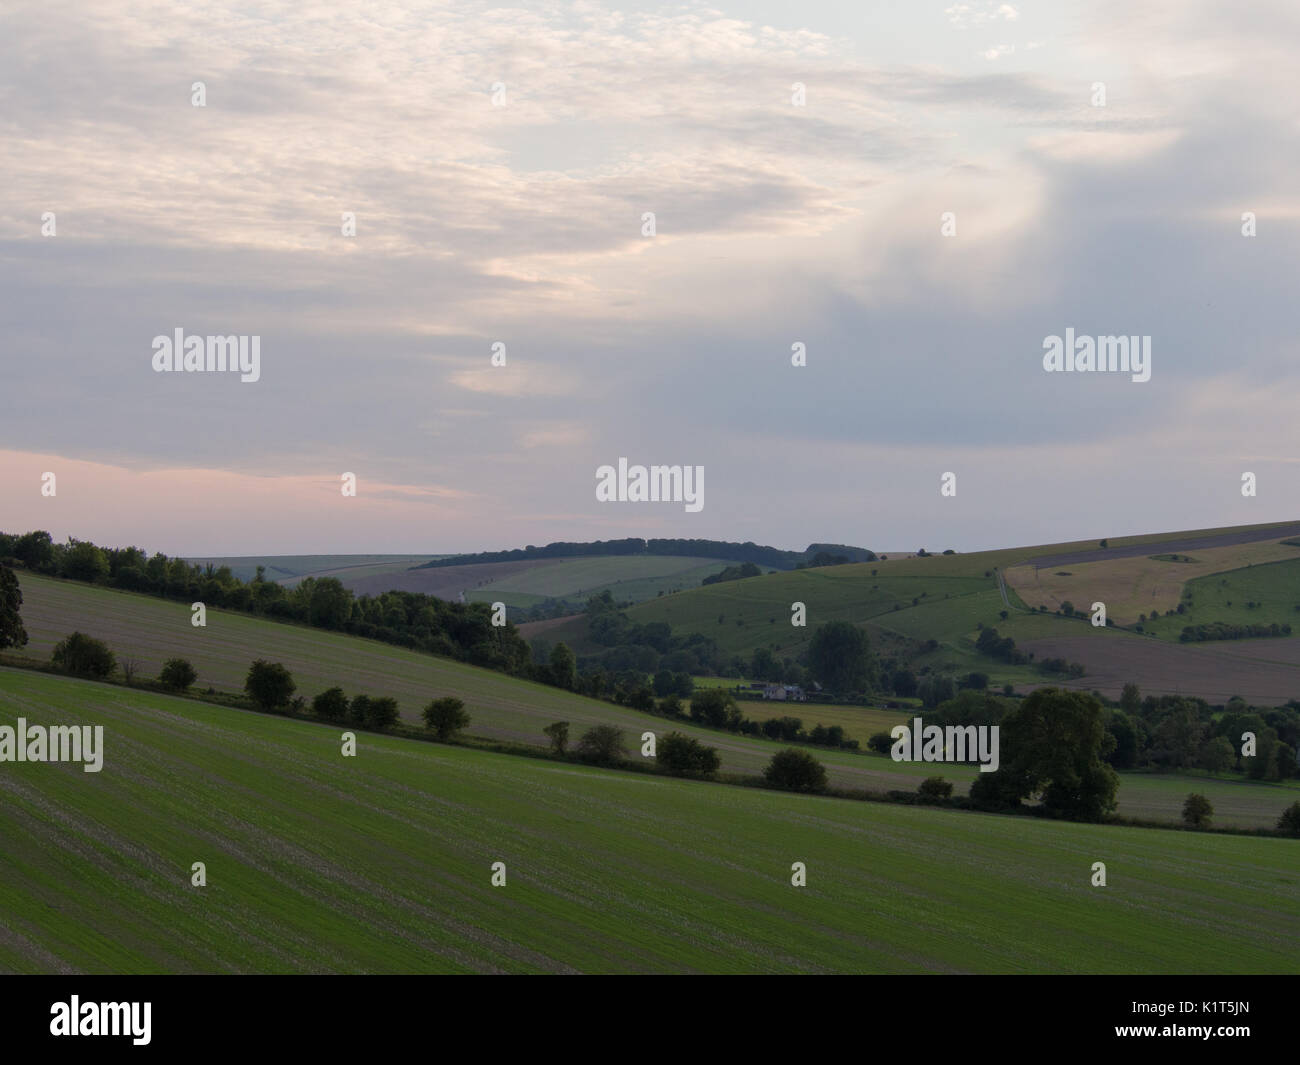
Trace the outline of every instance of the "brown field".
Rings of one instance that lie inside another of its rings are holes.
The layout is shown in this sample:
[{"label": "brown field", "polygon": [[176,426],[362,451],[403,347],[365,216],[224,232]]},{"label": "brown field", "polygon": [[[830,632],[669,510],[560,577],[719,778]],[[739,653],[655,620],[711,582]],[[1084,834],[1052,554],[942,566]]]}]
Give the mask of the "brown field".
[{"label": "brown field", "polygon": [[1271,639],[1232,641],[1211,646],[1171,644],[1152,638],[1099,638],[1091,636],[1071,636],[1022,641],[1021,646],[1039,657],[1061,657],[1084,664],[1088,673],[1077,681],[1053,681],[1050,685],[1090,691],[1095,689],[1115,699],[1127,683],[1136,683],[1144,695],[1181,694],[1199,696],[1214,704],[1224,703],[1235,694],[1254,704],[1280,705],[1300,696],[1300,639]]},{"label": "brown field", "polygon": [[[1040,560],[1003,571],[1007,583],[1030,608],[1043,604],[1054,610],[1069,599],[1077,609],[1090,610],[1093,601],[1105,602],[1108,616],[1119,624],[1128,625],[1137,622],[1140,614],[1177,609],[1185,583],[1195,578],[1259,564],[1300,558],[1300,548],[1278,542],[1247,542],[1200,549],[1187,546],[1190,541],[1142,545],[1137,556],[1113,556],[1111,561],[1053,562],[1049,567]],[[1190,554],[1194,563],[1157,561],[1146,554]],[[1092,558],[1105,554],[1094,550]],[[1063,569],[1069,576],[1059,576]]]},{"label": "brown field", "polygon": [[549,631],[565,626],[569,623],[580,621],[586,617],[582,614],[577,614],[525,623],[517,626],[519,632],[525,639],[530,640]]}]

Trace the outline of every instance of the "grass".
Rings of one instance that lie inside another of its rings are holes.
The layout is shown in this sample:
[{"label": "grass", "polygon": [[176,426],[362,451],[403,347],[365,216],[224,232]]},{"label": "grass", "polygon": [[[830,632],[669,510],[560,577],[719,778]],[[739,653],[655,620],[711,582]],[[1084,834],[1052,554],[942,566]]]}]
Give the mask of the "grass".
[{"label": "grass", "polygon": [[[105,725],[105,767],[96,775],[72,765],[6,764],[0,776],[0,909],[5,914],[0,969],[11,972],[888,972],[1294,973],[1300,970],[1300,880],[1293,841],[1080,825],[813,798],[615,773],[362,734],[356,759],[340,758],[339,730],[124,689],[0,668],[0,720]],[[1092,862],[1106,862],[1108,887],[1090,887]],[[206,862],[207,887],[189,886],[194,861]],[[794,861],[807,864],[808,887],[790,886]],[[505,862],[507,886],[490,886],[491,865]]]},{"label": "grass", "polygon": [[1181,616],[1164,619],[1154,627],[1158,638],[1177,642],[1184,626],[1216,621],[1232,624],[1290,624],[1294,630],[1300,630],[1300,559],[1255,565],[1202,577],[1188,583],[1186,592],[1192,597]]},{"label": "grass", "polygon": [[[24,655],[47,661],[54,644],[76,628],[106,641],[120,656],[136,657],[143,675],[155,676],[168,657],[187,657],[199,671],[199,687],[239,693],[251,661],[259,657],[285,664],[305,698],[339,684],[348,694],[389,695],[397,699],[405,721],[419,725],[421,709],[434,697],[452,695],[463,699],[472,719],[469,735],[500,741],[544,746],[543,728],[556,720],[569,720],[573,739],[595,724],[612,724],[624,730],[629,743],[648,730],[661,736],[675,729],[718,748],[725,773],[758,775],[783,744],[676,722],[518,678],[378,642],[214,609],[207,611],[207,628],[192,628],[188,604],[21,573],[22,614],[30,639]],[[866,790],[915,789],[921,780],[936,773],[933,765],[897,763],[885,756],[812,748],[835,787]],[[1217,788],[1247,788],[1246,797],[1234,799],[1241,819],[1221,822],[1242,827],[1272,827],[1283,808],[1300,793],[1283,785],[1222,783]],[[1178,822],[1182,805],[1146,783],[1151,777],[1124,775],[1118,813],[1128,817]],[[976,772],[963,766],[943,766],[943,774],[964,792]],[[763,718],[789,713],[809,719],[810,714],[782,709],[764,711]]]}]

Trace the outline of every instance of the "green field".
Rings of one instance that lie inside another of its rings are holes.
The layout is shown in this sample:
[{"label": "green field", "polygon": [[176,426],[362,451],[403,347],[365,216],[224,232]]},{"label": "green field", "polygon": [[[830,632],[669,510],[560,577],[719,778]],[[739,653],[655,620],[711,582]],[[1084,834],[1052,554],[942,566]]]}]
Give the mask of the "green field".
[{"label": "green field", "polygon": [[[5,764],[1,771],[0,970],[11,972],[889,972],[1295,973],[1300,970],[1300,866],[1294,841],[1093,826],[804,797],[597,770],[362,734],[356,759],[340,758],[339,730],[114,687],[0,668],[0,721],[105,726],[104,769],[88,775],[77,765]],[[1089,886],[1095,861],[1106,863],[1108,887]],[[791,864],[806,863],[807,887],[791,887]],[[207,887],[190,886],[191,865],[206,864]],[[505,862],[507,884],[490,886],[492,863]]]},{"label": "green field", "polygon": [[607,590],[619,602],[637,602],[700,586],[704,578],[720,572],[732,563],[717,559],[671,556],[601,556],[567,560],[520,571],[475,589],[466,596],[468,600],[484,602],[503,601],[510,607],[529,607],[550,599],[566,599],[582,602]]},{"label": "green field", "polygon": [[1155,626],[1148,626],[1158,638],[1177,642],[1184,626],[1213,622],[1247,625],[1289,624],[1300,635],[1300,559],[1251,566],[1198,578],[1187,583],[1184,594],[1191,594],[1191,602],[1185,604],[1183,615],[1161,619]]},{"label": "green field", "polygon": [[[307,698],[337,684],[349,694],[393,695],[407,720],[418,724],[420,709],[434,696],[453,695],[463,699],[472,718],[470,735],[537,745],[544,745],[543,728],[555,720],[569,720],[574,737],[595,724],[612,724],[624,729],[629,742],[648,729],[661,736],[674,728],[719,749],[724,772],[758,774],[782,744],[674,722],[521,679],[377,642],[211,609],[204,629],[192,628],[187,604],[19,573],[24,600],[22,614],[31,641],[25,654],[46,661],[55,643],[76,628],[105,640],[120,655],[136,658],[144,675],[155,676],[167,657],[186,656],[200,672],[198,687],[238,693],[253,658],[283,662]],[[1216,825],[1272,828],[1282,810],[1300,794],[1300,783],[1285,785],[1122,774],[1118,812],[1125,816],[1177,822],[1187,791],[1203,791],[1216,806]],[[912,789],[937,770],[931,765],[892,762],[887,756],[820,749],[815,750],[836,787],[876,790]],[[968,766],[942,766],[942,774],[964,791],[977,772]],[[788,710],[789,704],[767,703],[763,718],[791,713],[815,724],[810,712]]]},{"label": "green field", "polygon": [[377,555],[313,555],[237,556],[225,557],[209,556],[186,558],[189,563],[202,565],[211,564],[217,568],[228,566],[235,577],[243,581],[252,581],[259,565],[265,567],[265,578],[292,587],[308,576],[329,576],[341,579],[405,570],[428,561],[447,556],[433,555]]}]

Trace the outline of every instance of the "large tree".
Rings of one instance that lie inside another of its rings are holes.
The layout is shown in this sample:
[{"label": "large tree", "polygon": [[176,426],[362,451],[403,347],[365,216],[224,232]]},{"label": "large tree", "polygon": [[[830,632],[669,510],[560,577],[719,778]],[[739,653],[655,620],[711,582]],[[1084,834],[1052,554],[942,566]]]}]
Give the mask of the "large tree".
[{"label": "large tree", "polygon": [[1103,760],[1114,742],[1106,730],[1108,712],[1092,695],[1050,688],[1036,690],[1003,719],[999,739],[1000,769],[991,773],[980,773],[969,795],[976,804],[988,808],[1019,805],[1023,800],[1039,796],[1049,816],[1082,821],[1099,821],[1115,808],[1119,777]]},{"label": "large tree", "polygon": [[22,603],[22,595],[16,575],[12,569],[6,566],[0,565],[0,649],[25,646],[28,641],[28,637],[21,620],[19,609]]},{"label": "large tree", "polygon": [[808,652],[809,672],[830,691],[844,693],[865,690],[874,680],[874,665],[868,637],[865,632],[847,621],[837,620],[822,624],[813,635]]}]

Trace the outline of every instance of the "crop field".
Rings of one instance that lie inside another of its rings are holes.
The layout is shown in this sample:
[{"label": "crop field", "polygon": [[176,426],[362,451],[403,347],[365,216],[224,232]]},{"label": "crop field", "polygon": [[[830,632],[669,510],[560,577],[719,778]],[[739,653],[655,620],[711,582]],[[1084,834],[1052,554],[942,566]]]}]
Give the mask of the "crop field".
[{"label": "crop field", "polygon": [[[1191,563],[1143,556],[1103,562],[1064,564],[1059,567],[1018,566],[1005,571],[1006,581],[1031,608],[1043,604],[1054,612],[1067,599],[1077,608],[1087,610],[1095,600],[1106,603],[1108,615],[1120,624],[1130,625],[1138,621],[1140,615],[1177,609],[1185,586],[1209,591],[1219,586],[1219,581],[1206,581],[1207,576],[1265,564],[1299,559],[1300,548],[1280,542],[1262,542],[1198,550]],[[1212,613],[1214,620],[1229,620],[1222,608],[1224,598],[1233,599],[1232,593],[1224,597],[1205,596],[1201,614]],[[1287,583],[1296,591],[1295,601],[1300,603],[1300,564],[1273,573],[1287,573]],[[1168,629],[1174,640],[1188,620],[1169,617],[1160,628]],[[1246,615],[1245,601],[1256,597],[1246,593],[1239,603],[1241,614]],[[1294,602],[1288,602],[1285,609],[1293,611]]]},{"label": "crop field", "polygon": [[[544,744],[543,728],[555,720],[569,720],[574,737],[595,724],[612,724],[624,730],[630,746],[646,729],[662,735],[675,729],[718,748],[724,772],[758,774],[782,744],[677,722],[468,665],[376,642],[217,610],[208,611],[207,628],[193,629],[186,604],[22,574],[23,616],[31,641],[24,654],[46,661],[55,643],[76,628],[103,639],[119,654],[136,658],[144,675],[156,675],[167,657],[186,656],[200,673],[197,687],[240,692],[250,662],[257,657],[284,663],[307,698],[337,684],[350,694],[390,695],[398,700],[404,719],[418,724],[420,709],[434,696],[453,695],[463,699],[472,719],[469,735],[539,745]],[[935,774],[935,766],[896,762],[881,756],[816,748],[833,786],[868,790],[915,789],[922,779]],[[1284,808],[1300,794],[1300,787],[1209,781],[1206,793],[1217,806],[1219,789],[1247,788],[1248,796],[1231,789],[1237,820],[1218,819],[1216,824],[1271,828]],[[1179,821],[1181,805],[1143,774],[1122,774],[1118,813],[1129,817]],[[970,767],[945,765],[942,774],[964,792],[977,771]],[[764,711],[763,718],[785,714]]]},{"label": "crop field", "polygon": [[[356,758],[341,758],[338,729],[107,686],[0,668],[0,722],[104,725],[104,766],[93,775],[72,764],[12,763],[1,776],[0,969],[12,972],[906,972],[1295,973],[1300,970],[1300,871],[1294,841],[1082,825],[836,800],[662,779],[361,734]],[[1107,887],[1091,887],[1091,868],[1106,864]],[[790,884],[795,861],[806,866],[807,887]],[[205,864],[206,886],[190,884],[194,862]],[[506,883],[492,887],[493,863],[504,863]]]}]

